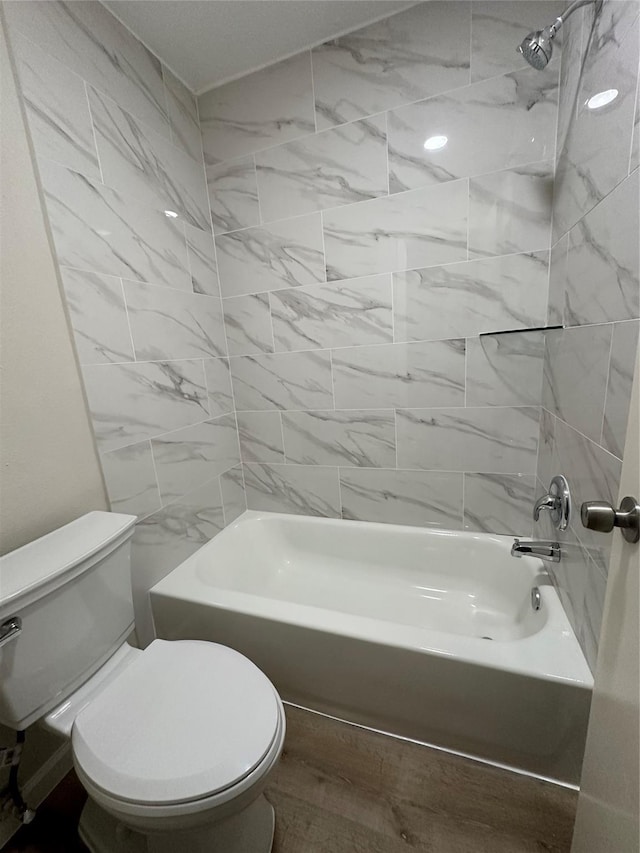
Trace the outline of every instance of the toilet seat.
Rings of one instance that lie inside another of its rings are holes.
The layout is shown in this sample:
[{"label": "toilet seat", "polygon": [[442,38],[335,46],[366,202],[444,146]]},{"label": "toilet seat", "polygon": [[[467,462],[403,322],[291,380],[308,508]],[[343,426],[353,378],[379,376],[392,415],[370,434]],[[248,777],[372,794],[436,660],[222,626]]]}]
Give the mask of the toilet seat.
[{"label": "toilet seat", "polygon": [[270,681],[255,665],[236,651],[210,642],[156,640],[78,714],[72,729],[72,746],[77,770],[93,796],[127,812],[199,810],[207,801],[227,799],[226,792],[235,795],[262,774],[261,765],[270,765],[279,752],[283,724],[281,703]]}]

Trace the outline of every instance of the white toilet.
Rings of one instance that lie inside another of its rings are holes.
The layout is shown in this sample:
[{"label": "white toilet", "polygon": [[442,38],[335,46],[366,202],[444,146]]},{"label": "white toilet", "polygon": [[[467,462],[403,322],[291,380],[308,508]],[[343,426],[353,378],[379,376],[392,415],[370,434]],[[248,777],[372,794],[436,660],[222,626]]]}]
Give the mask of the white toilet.
[{"label": "white toilet", "polygon": [[125,643],[133,627],[130,568],[130,543],[136,517],[102,512],[92,512],[0,559],[0,723],[20,731],[38,720],[71,741],[75,769],[90,796],[80,821],[80,835],[93,853],[268,853],[272,847],[275,814],[262,792],[281,753],[286,730],[282,701],[266,676],[242,654],[210,642],[156,640],[142,652]]}]

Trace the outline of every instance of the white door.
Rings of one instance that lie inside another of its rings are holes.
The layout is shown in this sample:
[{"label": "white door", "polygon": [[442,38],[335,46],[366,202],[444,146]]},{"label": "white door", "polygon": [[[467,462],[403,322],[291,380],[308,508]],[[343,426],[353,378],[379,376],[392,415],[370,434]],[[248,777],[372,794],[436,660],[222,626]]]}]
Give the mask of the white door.
[{"label": "white door", "polygon": [[[595,683],[572,849],[572,853],[637,853],[640,849],[639,816],[640,784],[640,686],[639,682],[640,658],[639,609],[640,545],[625,542],[619,530],[615,529],[606,596]],[[636,366],[619,499],[629,494],[640,500],[640,445],[639,422],[640,400],[640,350]]]}]

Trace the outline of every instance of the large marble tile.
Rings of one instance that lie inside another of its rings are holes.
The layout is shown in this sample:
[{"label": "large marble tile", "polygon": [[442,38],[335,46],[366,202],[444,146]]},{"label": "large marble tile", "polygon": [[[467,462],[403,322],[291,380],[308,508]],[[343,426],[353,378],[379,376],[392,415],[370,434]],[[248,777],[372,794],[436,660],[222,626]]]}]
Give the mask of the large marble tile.
[{"label": "large marble tile", "polygon": [[235,414],[227,414],[215,419],[167,433],[151,440],[154,461],[161,495],[164,503],[175,500],[240,463],[240,454]]},{"label": "large marble tile", "polygon": [[217,265],[212,234],[208,231],[204,231],[189,225],[184,224],[185,231],[189,268],[191,276],[192,288],[195,293],[219,297],[220,293],[217,270]]},{"label": "large marble tile", "polygon": [[241,454],[243,462],[276,462],[285,463],[281,415],[279,411],[257,411],[255,412],[239,412],[237,416]]},{"label": "large marble tile", "polygon": [[382,115],[361,120],[264,151],[256,155],[257,183],[263,221],[269,221],[388,195],[386,115]]},{"label": "large marble tile", "polygon": [[178,213],[186,222],[205,230],[210,228],[208,203],[202,162],[196,160],[171,143],[163,136],[148,128],[120,107],[114,100],[91,88],[89,92],[89,100],[104,183],[117,191],[124,192],[141,201],[163,210],[168,209]]},{"label": "large marble tile", "polygon": [[275,223],[268,226],[237,231],[217,237],[216,244],[219,276],[223,296],[227,297],[299,286],[325,280],[322,228],[320,213]]},{"label": "large marble tile", "polygon": [[[573,506],[579,508],[583,502],[595,500],[606,501],[617,506],[619,482],[622,464],[620,460],[592,441],[587,438],[560,419],[555,420],[555,444],[553,462],[554,472],[563,472],[570,484]],[[579,539],[602,572],[607,573],[611,546],[614,537],[609,534],[594,532],[580,526],[578,520],[573,522],[580,528]]]},{"label": "large marble tile", "polygon": [[338,469],[325,467],[284,465],[250,464],[245,463],[243,467],[245,480],[248,509],[298,514],[314,516],[340,517],[340,506]]},{"label": "large marble tile", "polygon": [[468,530],[490,533],[520,536],[530,536],[532,532],[535,480],[534,475],[466,473],[464,477],[464,527]]},{"label": "large marble tile", "polygon": [[141,283],[124,281],[124,291],[137,361],[222,356],[227,355],[221,300],[218,298],[183,292]]},{"label": "large marble tile", "polygon": [[639,321],[614,324],[603,425],[602,442],[604,447],[619,458],[623,457],[625,438],[626,434],[636,353],[638,345]]},{"label": "large marble tile", "polygon": [[570,328],[547,333],[547,349],[545,358],[542,402],[547,409],[595,441],[600,442],[602,426],[612,334],[612,325],[601,325]]},{"label": "large marble tile", "polygon": [[562,325],[564,321],[564,306],[567,281],[567,259],[569,238],[567,233],[551,248],[549,264],[549,292],[547,318],[547,325]]},{"label": "large marble tile", "polygon": [[[553,22],[565,7],[563,3],[556,0],[473,0],[472,12],[471,77],[473,81],[485,79],[517,70],[529,68],[525,59],[515,50],[529,31],[536,31]],[[556,74],[561,64],[559,47],[562,40],[562,28],[554,41],[554,52],[546,73]],[[531,70],[531,74],[541,73]]]},{"label": "large marble tile", "polygon": [[26,3],[18,1],[4,4],[10,31],[17,29],[53,57],[57,57],[65,66],[114,99],[125,109],[168,138],[169,132],[161,62],[101,4],[84,0],[61,2],[57,0],[36,0]]},{"label": "large marble tile", "polygon": [[463,477],[461,473],[363,469],[340,469],[340,480],[342,503],[342,516],[346,519],[458,530],[462,528]]},{"label": "large marble tile", "polygon": [[475,258],[521,252],[529,252],[550,248],[551,213],[553,189],[553,165],[550,161],[510,169],[471,179],[469,183],[469,258]]},{"label": "large marble tile", "polygon": [[511,329],[520,329],[544,324],[547,298],[548,252],[538,252],[530,254],[519,254],[434,267],[395,274],[393,278],[395,340],[425,340],[477,335],[481,333]]},{"label": "large marble tile", "polygon": [[539,405],[541,399],[545,345],[544,332],[524,332],[498,336],[485,336],[468,339],[466,346],[466,406],[516,406]]},{"label": "large marble tile", "polygon": [[186,87],[167,67],[163,66],[162,72],[165,85],[167,108],[171,131],[171,137],[174,145],[180,148],[201,165],[203,161],[202,141],[199,123],[196,98]]},{"label": "large marble tile", "polygon": [[47,157],[90,177],[100,180],[100,170],[84,81],[16,31],[11,40],[17,63],[20,84],[28,117],[29,128],[34,147],[38,156]]},{"label": "large marble tile", "polygon": [[[586,55],[576,98],[575,110],[560,154],[556,176],[556,200],[554,206],[554,229],[558,237],[562,235],[603,198],[628,174],[629,154],[632,139],[638,69],[640,20],[636,1],[618,0],[604,4],[597,18],[590,38],[584,38]],[[612,88],[618,89],[618,96],[608,106],[598,109],[589,108],[588,101],[593,95]]]},{"label": "large marble tile", "polygon": [[191,290],[191,285],[184,233],[181,225],[170,220],[160,212],[138,204],[124,194],[120,194],[80,174],[41,160],[39,165],[44,187],[47,210],[59,263],[63,265],[182,289]]},{"label": "large marble tile", "polygon": [[202,360],[183,360],[171,362],[152,362],[136,364],[115,364],[86,366],[83,370],[84,383],[98,447],[101,452],[107,452],[209,418],[209,412]]},{"label": "large marble tile", "polygon": [[147,440],[102,455],[100,460],[107,488],[111,511],[136,515],[141,519],[160,508],[161,501],[150,444]]},{"label": "large marble tile", "polygon": [[61,275],[80,364],[133,361],[134,357],[121,279],[62,267]]},{"label": "large marble tile", "polygon": [[226,413],[233,412],[235,407],[231,383],[229,360],[225,358],[205,359],[204,366],[209,409],[212,418]]},{"label": "large marble tile", "polygon": [[426,409],[398,410],[397,415],[397,439],[398,467],[455,471],[481,471],[487,473],[535,473],[539,417],[537,408],[530,407],[514,408],[488,407],[490,408]]},{"label": "large marble tile", "polygon": [[207,165],[206,172],[209,200],[214,233],[218,234],[258,225],[260,221],[260,214],[255,163],[253,155],[217,165]]},{"label": "large marble tile", "polygon": [[394,468],[396,463],[395,432],[395,418],[393,410],[372,410],[288,412],[282,414],[282,423],[286,463],[367,467]]},{"label": "large marble tile", "polygon": [[277,350],[302,350],[329,347],[356,346],[389,342],[393,341],[392,295],[390,274],[386,274],[339,282],[314,285],[272,292],[269,296],[275,345]]},{"label": "large marble tile", "polygon": [[233,388],[237,411],[258,411],[274,409],[295,410],[313,410],[333,407],[330,352],[282,353],[234,357],[230,359]]},{"label": "large marble tile", "polygon": [[315,127],[310,53],[305,52],[221,86],[215,88],[199,96],[198,105],[203,141],[205,161],[208,165],[228,160],[314,132]]},{"label": "large marble tile", "polygon": [[340,209],[328,211],[323,214],[327,271],[327,279],[335,280],[467,260],[467,181],[458,181],[356,204]]},{"label": "large marble tile", "polygon": [[538,481],[541,483],[545,490],[547,490],[553,476],[557,473],[553,469],[553,453],[555,441],[555,416],[546,409],[542,407],[540,415],[540,426],[538,446],[538,457],[536,473]]},{"label": "large marble tile", "polygon": [[224,528],[224,517],[219,479],[216,478],[149,516],[137,525],[132,548],[132,584],[137,638],[144,647],[155,638],[148,590]]},{"label": "large marble tile", "polygon": [[274,352],[274,341],[271,323],[268,294],[262,293],[230,298],[223,300],[224,319],[228,345],[230,355],[246,355],[262,352]]},{"label": "large marble tile", "polygon": [[225,526],[229,525],[247,509],[242,465],[238,465],[221,475],[219,479],[221,493],[223,505],[224,519]]},{"label": "large marble tile", "polygon": [[466,84],[469,79],[469,54],[470,2],[431,2],[421,4],[321,45],[312,52],[317,123],[319,128],[333,126],[379,112]]},{"label": "large marble tile", "polygon": [[629,166],[629,173],[640,166],[640,82],[637,91],[634,122],[632,136],[632,142]]},{"label": "large marble tile", "polygon": [[465,341],[460,339],[443,341],[348,348],[333,351],[332,356],[336,407],[340,409],[402,407],[418,408],[429,406],[464,406],[465,390]]},{"label": "large marble tile", "polygon": [[[484,81],[392,111],[388,117],[390,192],[396,192],[482,174],[514,166],[550,159],[554,156],[557,109],[557,74],[536,74],[530,69]],[[446,144],[438,150],[427,150],[425,142],[435,136],[446,136]]]},{"label": "large marble tile", "polygon": [[640,317],[640,184],[637,170],[584,217],[578,223],[569,233],[564,321],[568,325],[579,325],[629,319]]}]

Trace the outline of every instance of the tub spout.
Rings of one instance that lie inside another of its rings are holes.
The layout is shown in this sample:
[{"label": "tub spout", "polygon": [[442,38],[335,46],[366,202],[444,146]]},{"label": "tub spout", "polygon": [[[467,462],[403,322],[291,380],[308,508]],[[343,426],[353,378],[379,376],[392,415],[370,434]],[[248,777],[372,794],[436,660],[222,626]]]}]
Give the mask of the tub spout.
[{"label": "tub spout", "polygon": [[547,562],[560,562],[561,556],[561,549],[558,542],[544,541],[522,541],[516,538],[511,548],[511,555],[519,558],[526,555],[536,557]]}]

